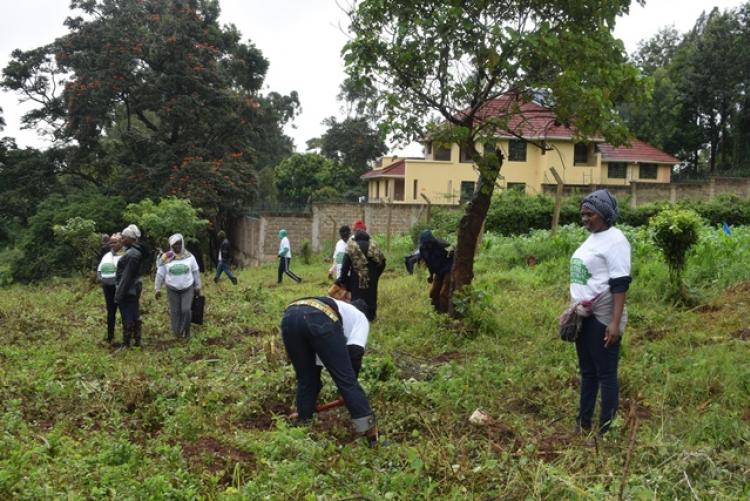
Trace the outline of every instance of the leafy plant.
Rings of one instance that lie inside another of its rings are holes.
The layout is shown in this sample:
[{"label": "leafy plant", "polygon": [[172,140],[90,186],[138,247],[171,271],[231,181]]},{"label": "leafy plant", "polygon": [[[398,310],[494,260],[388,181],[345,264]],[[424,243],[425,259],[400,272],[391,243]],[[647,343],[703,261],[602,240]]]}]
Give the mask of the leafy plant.
[{"label": "leafy plant", "polygon": [[680,209],[667,209],[652,218],[649,224],[653,241],[662,252],[669,268],[672,292],[678,300],[689,301],[687,291],[682,281],[683,272],[685,268],[687,254],[691,247],[698,242],[699,234],[699,229],[702,223],[700,216],[692,210]]},{"label": "leafy plant", "polygon": [[122,217],[129,222],[133,222],[139,226],[141,230],[151,238],[161,243],[174,233],[180,233],[188,240],[197,236],[200,231],[206,228],[208,221],[199,217],[198,212],[192,205],[190,201],[173,197],[166,197],[155,203],[150,199],[145,199],[135,204],[129,204]]},{"label": "leafy plant", "polygon": [[82,273],[90,269],[98,251],[99,238],[96,232],[96,223],[89,219],[85,219],[77,216],[69,219],[64,225],[54,225],[53,230],[55,237],[66,245],[73,249],[75,258],[73,267]]}]

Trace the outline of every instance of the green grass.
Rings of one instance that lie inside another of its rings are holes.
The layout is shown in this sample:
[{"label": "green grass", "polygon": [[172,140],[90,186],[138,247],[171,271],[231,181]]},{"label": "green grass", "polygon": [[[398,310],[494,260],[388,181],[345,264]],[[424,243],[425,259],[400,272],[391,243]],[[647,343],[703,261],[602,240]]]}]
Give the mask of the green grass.
[{"label": "green grass", "polygon": [[[639,424],[623,495],[630,499],[740,499],[750,497],[750,360],[748,308],[750,301],[750,230],[737,227],[731,241],[709,227],[689,259],[686,281],[703,306],[690,310],[674,308],[662,300],[668,272],[643,230],[626,230],[633,243],[634,281],[628,302],[631,319],[623,344],[620,369],[622,410],[611,434],[595,447],[570,433],[577,404],[577,365],[573,346],[556,339],[556,318],[567,302],[566,268],[570,253],[586,234],[568,227],[554,238],[544,231],[517,238],[486,237],[483,243],[466,320],[462,325],[430,312],[425,271],[406,276],[401,260],[411,245],[407,237],[397,239],[380,287],[379,320],[373,326],[361,378],[390,445],[372,450],[350,434],[346,412],[328,412],[310,428],[293,428],[283,416],[293,408],[295,374],[285,360],[277,325],[285,305],[296,298],[325,292],[327,264],[317,254],[309,266],[296,259],[292,266],[305,282],[275,285],[275,265],[241,270],[237,288],[224,279],[217,285],[206,275],[207,320],[187,343],[171,339],[165,300],[155,301],[148,286],[143,298],[144,348],[116,352],[104,347],[103,298],[98,286],[82,279],[53,280],[38,286],[12,286],[0,290],[0,498],[227,499],[490,499],[495,498],[590,499],[617,498],[634,421],[627,416],[633,407]],[[472,426],[467,418],[480,407],[494,418],[488,427]],[[336,391],[328,380],[320,399],[333,400]],[[536,255],[540,263],[531,269],[524,264],[527,254]]]}]

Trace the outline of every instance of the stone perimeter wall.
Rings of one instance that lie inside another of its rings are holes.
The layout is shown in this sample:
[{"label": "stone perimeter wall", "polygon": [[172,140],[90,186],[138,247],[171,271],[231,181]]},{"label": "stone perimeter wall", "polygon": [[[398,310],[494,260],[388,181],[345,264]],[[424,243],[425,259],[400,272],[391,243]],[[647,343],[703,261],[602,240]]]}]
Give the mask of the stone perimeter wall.
[{"label": "stone perimeter wall", "polygon": [[[297,257],[303,241],[309,241],[314,251],[330,250],[333,242],[338,239],[338,228],[345,224],[351,225],[356,219],[364,219],[371,234],[383,234],[387,233],[389,213],[391,220],[391,232],[393,236],[407,232],[418,220],[426,218],[428,206],[423,204],[397,204],[387,205],[383,203],[322,203],[313,205],[309,212],[284,214],[269,213],[254,217],[248,216],[238,221],[231,236],[235,250],[235,262],[241,266],[256,265],[276,259],[279,244],[278,231],[282,228],[287,229],[292,247],[292,255]],[[631,182],[631,186],[613,185],[566,185],[564,189],[566,194],[578,193],[583,195],[596,189],[607,188],[617,197],[628,197],[633,207],[657,201],[700,200],[709,200],[721,194],[731,194],[750,198],[750,178],[711,178],[707,181],[671,183],[667,184]],[[554,193],[556,188],[554,184],[543,184],[545,193]],[[447,209],[462,210],[457,206],[440,206]]]}]

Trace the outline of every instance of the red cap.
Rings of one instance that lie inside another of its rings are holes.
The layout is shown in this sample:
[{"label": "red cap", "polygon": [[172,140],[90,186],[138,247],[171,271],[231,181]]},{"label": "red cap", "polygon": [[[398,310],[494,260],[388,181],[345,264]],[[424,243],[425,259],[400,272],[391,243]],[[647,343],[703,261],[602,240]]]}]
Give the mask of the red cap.
[{"label": "red cap", "polygon": [[367,227],[365,223],[361,219],[356,221],[353,224],[353,230],[356,231],[367,231]]}]

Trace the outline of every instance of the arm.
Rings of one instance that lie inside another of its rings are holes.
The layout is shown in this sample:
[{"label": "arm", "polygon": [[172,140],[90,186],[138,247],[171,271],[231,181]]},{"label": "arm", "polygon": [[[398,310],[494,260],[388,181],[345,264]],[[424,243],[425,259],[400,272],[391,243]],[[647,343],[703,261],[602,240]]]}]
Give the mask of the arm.
[{"label": "arm", "polygon": [[164,283],[166,272],[166,265],[159,265],[157,268],[155,280],[155,293],[158,298],[162,285]]},{"label": "arm", "polygon": [[341,273],[339,277],[336,282],[339,286],[346,288],[346,282],[348,278],[351,271],[351,267],[352,265],[350,256],[346,253],[343,259]]},{"label": "arm", "polygon": [[116,303],[121,303],[128,291],[135,281],[139,271],[138,268],[138,261],[129,256],[123,256],[123,259],[127,259],[126,264],[123,271],[121,280],[116,289],[115,300]]},{"label": "arm", "polygon": [[614,293],[613,291],[613,313],[612,320],[606,329],[604,338],[605,344],[604,342],[605,349],[617,343],[620,337],[620,324],[626,300],[626,292],[620,292]]},{"label": "arm", "polygon": [[202,287],[201,277],[198,265],[196,259],[193,257],[191,257],[191,271],[193,276],[194,282],[194,290],[196,295],[200,295],[200,291]]}]

